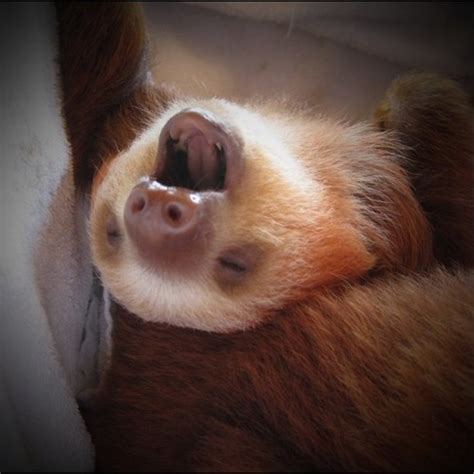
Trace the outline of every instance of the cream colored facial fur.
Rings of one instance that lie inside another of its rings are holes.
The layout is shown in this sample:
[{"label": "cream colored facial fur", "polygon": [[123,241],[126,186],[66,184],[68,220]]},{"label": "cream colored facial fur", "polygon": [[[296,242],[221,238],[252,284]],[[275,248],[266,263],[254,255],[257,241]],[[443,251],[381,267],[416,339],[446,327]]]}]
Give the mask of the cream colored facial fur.
[{"label": "cream colored facial fur", "polygon": [[[411,200],[409,188],[391,161],[390,142],[364,126],[351,127],[308,118],[303,114],[288,115],[267,109],[263,115],[251,108],[246,109],[222,100],[196,101],[176,102],[142,134],[128,150],[118,156],[98,174],[106,175],[94,187],[90,225],[93,257],[104,284],[116,300],[131,312],[146,320],[209,331],[225,332],[250,328],[265,318],[266,310],[282,307],[288,302],[296,300],[307,291],[361,276],[376,264],[384,254],[395,253],[389,228],[377,224],[377,219],[396,219],[397,208],[391,197],[392,188],[401,187]],[[243,175],[234,190],[224,192],[211,213],[213,236],[205,253],[192,271],[179,273],[152,265],[141,258],[126,233],[123,220],[125,202],[131,190],[143,176],[151,175],[156,167],[159,134],[166,122],[177,113],[189,108],[206,111],[239,136],[244,162]],[[215,265],[220,251],[234,246],[249,246],[256,256],[254,268],[235,285],[224,285],[215,279]],[[112,246],[107,239],[106,224],[115,215],[121,234],[119,242]],[[369,188],[385,207],[377,211],[381,204],[360,202],[366,198],[356,190],[358,186]],[[371,170],[363,167],[372,162],[381,164]],[[386,216],[373,218],[379,212]]]}]

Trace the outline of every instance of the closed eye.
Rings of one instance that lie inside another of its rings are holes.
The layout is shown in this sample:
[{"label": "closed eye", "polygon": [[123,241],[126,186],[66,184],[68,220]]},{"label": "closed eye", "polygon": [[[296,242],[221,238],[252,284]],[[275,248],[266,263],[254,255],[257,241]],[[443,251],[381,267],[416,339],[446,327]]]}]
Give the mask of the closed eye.
[{"label": "closed eye", "polygon": [[219,258],[218,260],[221,266],[227,270],[234,272],[237,274],[242,274],[246,272],[247,272],[247,268],[242,262],[238,262],[231,260],[223,258]]},{"label": "closed eye", "polygon": [[240,245],[234,245],[224,250],[219,256],[217,260],[216,271],[216,278],[219,284],[226,286],[238,283],[247,278],[254,270],[258,262],[261,253],[255,244],[242,244]]}]

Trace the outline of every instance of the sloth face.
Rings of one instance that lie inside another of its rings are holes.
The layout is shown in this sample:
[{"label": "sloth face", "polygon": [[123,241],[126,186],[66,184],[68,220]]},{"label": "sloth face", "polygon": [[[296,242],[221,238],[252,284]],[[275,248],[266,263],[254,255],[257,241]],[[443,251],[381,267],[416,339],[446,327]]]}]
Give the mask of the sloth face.
[{"label": "sloth face", "polygon": [[[394,189],[407,195],[412,206],[409,186],[384,147],[384,139],[364,126],[350,127],[296,114],[242,107],[222,100],[176,102],[146,130],[130,147],[103,166],[94,181],[90,227],[93,257],[104,284],[116,300],[131,312],[146,320],[209,331],[225,332],[246,329],[259,323],[278,309],[326,286],[360,277],[382,260],[396,260],[390,221],[396,220],[396,206],[390,196]],[[389,224],[380,226],[373,200],[385,200],[384,218]]]}]

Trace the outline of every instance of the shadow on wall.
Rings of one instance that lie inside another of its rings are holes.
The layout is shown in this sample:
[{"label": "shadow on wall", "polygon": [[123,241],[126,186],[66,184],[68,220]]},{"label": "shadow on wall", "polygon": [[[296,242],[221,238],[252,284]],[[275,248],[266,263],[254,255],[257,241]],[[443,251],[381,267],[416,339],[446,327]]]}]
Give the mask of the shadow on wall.
[{"label": "shadow on wall", "polygon": [[347,116],[355,119],[367,117],[392,80],[402,73],[413,69],[435,71],[454,77],[472,91],[474,66],[470,58],[474,57],[473,6],[442,3],[309,3],[299,2],[291,3],[255,2],[251,4],[198,2],[194,3],[145,3],[154,49],[154,76],[157,81],[171,83],[181,91],[194,95],[227,97],[234,100],[247,100],[259,96],[265,99],[284,99],[306,103],[334,116]]}]

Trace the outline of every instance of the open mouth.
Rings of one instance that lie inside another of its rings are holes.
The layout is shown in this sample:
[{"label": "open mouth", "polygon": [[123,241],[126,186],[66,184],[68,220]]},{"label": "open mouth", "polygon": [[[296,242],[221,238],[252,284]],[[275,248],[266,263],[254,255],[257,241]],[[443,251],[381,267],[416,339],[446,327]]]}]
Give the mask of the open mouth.
[{"label": "open mouth", "polygon": [[197,192],[210,191],[222,191],[224,188],[227,168],[225,152],[221,142],[209,143],[206,137],[199,131],[195,131],[195,133],[184,140],[174,139],[170,136],[167,140],[164,148],[165,154],[161,157],[162,163],[156,177],[157,181],[166,186],[179,187]]},{"label": "open mouth", "polygon": [[241,144],[235,132],[231,132],[226,126],[206,111],[187,109],[175,115],[167,122],[162,131],[159,138],[158,163],[156,171],[153,177],[164,186],[183,188],[194,192],[223,191],[236,183],[242,171]]}]

